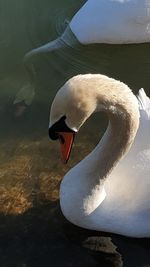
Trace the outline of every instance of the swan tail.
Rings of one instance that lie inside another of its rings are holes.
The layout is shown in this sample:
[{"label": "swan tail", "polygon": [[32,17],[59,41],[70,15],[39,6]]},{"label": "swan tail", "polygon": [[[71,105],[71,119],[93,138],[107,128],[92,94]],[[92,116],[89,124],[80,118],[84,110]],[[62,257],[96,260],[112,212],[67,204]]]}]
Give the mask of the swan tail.
[{"label": "swan tail", "polygon": [[143,118],[141,119],[150,120],[150,99],[146,94],[143,88],[142,87],[139,91],[138,96],[137,94],[138,104],[139,102],[140,116]]}]

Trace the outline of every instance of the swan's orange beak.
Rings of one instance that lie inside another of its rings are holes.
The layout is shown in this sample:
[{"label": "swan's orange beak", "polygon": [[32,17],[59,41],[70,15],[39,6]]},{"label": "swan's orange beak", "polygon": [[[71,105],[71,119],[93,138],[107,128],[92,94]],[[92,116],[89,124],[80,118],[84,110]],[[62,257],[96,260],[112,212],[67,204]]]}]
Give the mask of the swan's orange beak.
[{"label": "swan's orange beak", "polygon": [[59,136],[60,146],[60,156],[63,163],[66,164],[68,162],[70,155],[74,139],[75,135],[75,133],[69,132],[57,132],[58,136]]}]

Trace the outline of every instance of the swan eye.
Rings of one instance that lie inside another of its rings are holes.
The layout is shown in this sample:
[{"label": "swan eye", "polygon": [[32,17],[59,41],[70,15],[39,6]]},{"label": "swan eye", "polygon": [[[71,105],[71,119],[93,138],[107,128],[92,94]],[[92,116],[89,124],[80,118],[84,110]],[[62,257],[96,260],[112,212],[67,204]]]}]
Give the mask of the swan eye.
[{"label": "swan eye", "polygon": [[64,143],[64,139],[62,135],[59,133],[63,132],[70,133],[68,132],[74,133],[74,131],[67,126],[65,122],[66,116],[61,117],[55,124],[53,124],[49,129],[49,135],[50,139],[54,140],[58,140],[59,139],[62,144]]},{"label": "swan eye", "polygon": [[57,132],[51,130],[51,127],[49,130],[49,136],[51,140],[58,140],[59,138],[59,136]]}]

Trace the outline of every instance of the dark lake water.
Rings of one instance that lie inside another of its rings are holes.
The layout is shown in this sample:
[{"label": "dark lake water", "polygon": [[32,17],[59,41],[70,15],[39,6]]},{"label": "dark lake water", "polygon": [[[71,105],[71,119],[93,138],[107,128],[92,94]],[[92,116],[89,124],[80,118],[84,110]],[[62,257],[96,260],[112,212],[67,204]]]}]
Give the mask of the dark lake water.
[{"label": "dark lake water", "polygon": [[[47,42],[54,39],[62,33],[71,18],[76,11],[85,1],[75,0],[32,0],[28,1],[22,0],[0,0],[0,125],[0,251],[0,267],[61,266],[67,267],[88,266],[108,266],[146,267],[150,266],[150,241],[142,239],[138,240],[109,234],[83,230],[70,224],[62,215],[59,205],[59,184],[64,174],[95,146],[98,140],[98,132],[103,131],[106,126],[106,118],[101,115],[95,116],[81,130],[76,140],[70,161],[66,167],[61,164],[58,155],[58,145],[49,141],[47,132],[48,126],[50,104],[60,86],[69,78],[79,73],[102,73],[121,80],[129,85],[136,94],[142,86],[150,96],[150,44],[128,45],[95,45],[70,47],[51,53],[43,54],[34,60],[36,72],[34,79],[34,87],[30,83],[28,74],[23,63],[23,58],[26,52]],[[13,105],[18,90],[26,91],[30,103],[29,108]],[[34,89],[36,94],[32,99]]]}]

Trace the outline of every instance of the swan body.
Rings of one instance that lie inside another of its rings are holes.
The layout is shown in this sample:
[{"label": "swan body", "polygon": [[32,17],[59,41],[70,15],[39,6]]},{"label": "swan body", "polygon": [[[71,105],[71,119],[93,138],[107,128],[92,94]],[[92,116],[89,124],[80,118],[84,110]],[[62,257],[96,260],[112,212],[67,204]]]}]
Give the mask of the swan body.
[{"label": "swan body", "polygon": [[149,199],[150,189],[150,147],[149,143],[150,123],[150,100],[146,95],[143,89],[140,89],[138,97],[134,95],[127,85],[123,83],[99,74],[87,74],[73,77],[58,91],[51,106],[50,119],[50,136],[59,132],[65,132],[62,128],[63,122],[66,125],[64,129],[71,129],[72,132],[77,132],[83,124],[93,112],[103,111],[107,113],[109,119],[109,123],[106,132],[94,150],[66,174],[61,183],[60,190],[60,202],[62,211],[65,217],[71,222],[81,227],[94,230],[110,232],[132,237],[150,237],[150,203]]},{"label": "swan body", "polygon": [[99,43],[112,43],[116,44],[125,43],[135,43],[150,42],[150,1],[144,0],[88,0],[84,5],[75,15],[70,23],[70,27],[72,31],[78,39],[80,43],[84,44]]}]

